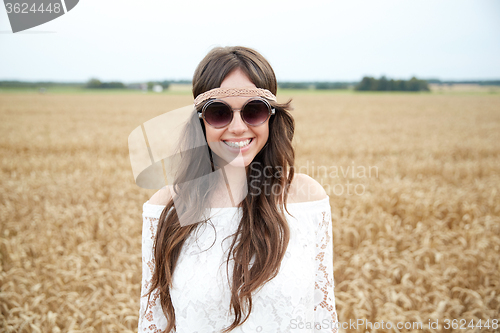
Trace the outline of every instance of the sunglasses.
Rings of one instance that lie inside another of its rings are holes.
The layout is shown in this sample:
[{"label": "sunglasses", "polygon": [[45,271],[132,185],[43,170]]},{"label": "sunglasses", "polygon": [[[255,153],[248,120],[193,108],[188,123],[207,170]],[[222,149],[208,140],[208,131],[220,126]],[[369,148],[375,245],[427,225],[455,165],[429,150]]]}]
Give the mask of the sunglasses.
[{"label": "sunglasses", "polygon": [[248,126],[259,126],[268,120],[270,116],[275,114],[275,109],[264,99],[256,97],[255,98],[251,98],[245,102],[241,109],[232,109],[231,106],[224,101],[216,99],[208,101],[202,108],[201,112],[198,112],[199,118],[203,119],[211,126],[215,128],[222,128],[227,126],[231,123],[235,111],[239,111],[242,119]]}]

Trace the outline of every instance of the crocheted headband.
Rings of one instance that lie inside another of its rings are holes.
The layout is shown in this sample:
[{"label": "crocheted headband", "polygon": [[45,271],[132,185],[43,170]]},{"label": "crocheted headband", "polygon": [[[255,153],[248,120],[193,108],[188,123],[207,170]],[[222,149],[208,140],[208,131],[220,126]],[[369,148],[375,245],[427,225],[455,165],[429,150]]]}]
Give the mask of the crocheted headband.
[{"label": "crocheted headband", "polygon": [[197,106],[209,99],[216,98],[230,97],[237,96],[246,96],[250,97],[259,96],[267,99],[272,101],[276,101],[276,96],[267,89],[257,88],[215,88],[208,91],[197,96],[194,101],[195,106]]}]

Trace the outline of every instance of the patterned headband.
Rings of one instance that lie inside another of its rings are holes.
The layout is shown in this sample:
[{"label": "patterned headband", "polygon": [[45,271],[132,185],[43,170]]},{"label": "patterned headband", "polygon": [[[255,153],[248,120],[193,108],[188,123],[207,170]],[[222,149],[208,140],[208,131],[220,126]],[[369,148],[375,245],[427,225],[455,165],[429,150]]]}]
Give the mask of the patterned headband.
[{"label": "patterned headband", "polygon": [[194,101],[195,106],[197,106],[205,101],[209,99],[216,98],[228,97],[239,96],[246,96],[250,97],[259,96],[265,98],[269,100],[276,101],[276,96],[266,89],[256,88],[215,88],[208,91],[197,96]]}]

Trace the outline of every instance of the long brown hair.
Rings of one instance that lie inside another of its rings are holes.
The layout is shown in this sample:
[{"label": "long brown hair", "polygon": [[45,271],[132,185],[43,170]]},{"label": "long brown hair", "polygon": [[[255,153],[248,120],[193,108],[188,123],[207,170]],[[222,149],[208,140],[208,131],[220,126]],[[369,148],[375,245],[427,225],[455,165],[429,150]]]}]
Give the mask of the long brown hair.
[{"label": "long brown hair", "polygon": [[[232,240],[227,260],[235,260],[232,275],[230,306],[234,314],[234,322],[222,332],[229,332],[246,321],[252,310],[252,292],[275,277],[279,273],[281,262],[288,245],[290,233],[285,214],[288,189],[294,176],[294,151],[292,145],[294,130],[294,121],[290,113],[290,101],[284,104],[272,103],[277,113],[269,119],[269,138],[262,150],[257,154],[247,169],[248,193],[239,206],[242,210],[242,218]],[[273,69],[263,56],[254,50],[243,47],[221,47],[211,50],[198,66],[193,76],[193,93],[194,97],[211,89],[219,87],[226,76],[236,68],[243,70],[258,88],[267,89],[276,95],[277,83]],[[173,275],[183,244],[198,224],[181,226],[178,215],[179,207],[170,199],[160,217],[154,247],[155,267],[148,295],[158,288],[160,295],[161,305],[168,322],[166,332],[175,329],[175,311],[170,297]],[[181,185],[186,179],[191,180],[207,173],[207,164],[213,171],[214,167],[210,147],[203,152],[196,149],[188,149],[189,153],[182,155],[182,163],[190,168],[182,171],[174,185],[175,193],[181,197],[185,196],[187,210],[182,213],[195,221],[200,221],[200,207],[210,200],[205,193],[210,193],[210,185],[200,183],[199,196],[194,198]],[[205,134],[204,122],[193,114],[191,125],[200,123]],[[192,129],[188,125],[186,137]],[[204,139],[194,135],[196,141]],[[191,147],[200,147],[196,144]],[[265,188],[269,190],[260,192]]]}]

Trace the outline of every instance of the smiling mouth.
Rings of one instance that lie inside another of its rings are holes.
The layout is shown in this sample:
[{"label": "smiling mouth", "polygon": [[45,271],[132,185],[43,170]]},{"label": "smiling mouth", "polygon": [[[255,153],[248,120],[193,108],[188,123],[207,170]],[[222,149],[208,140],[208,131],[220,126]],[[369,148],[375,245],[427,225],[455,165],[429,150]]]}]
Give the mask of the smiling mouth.
[{"label": "smiling mouth", "polygon": [[235,148],[243,148],[249,145],[253,140],[253,138],[249,139],[237,142],[225,141],[223,140],[224,143],[230,147]]}]

